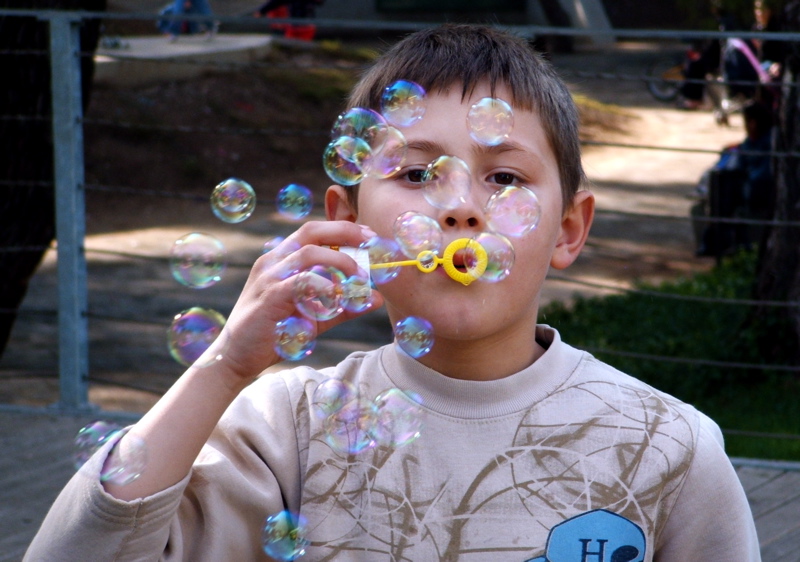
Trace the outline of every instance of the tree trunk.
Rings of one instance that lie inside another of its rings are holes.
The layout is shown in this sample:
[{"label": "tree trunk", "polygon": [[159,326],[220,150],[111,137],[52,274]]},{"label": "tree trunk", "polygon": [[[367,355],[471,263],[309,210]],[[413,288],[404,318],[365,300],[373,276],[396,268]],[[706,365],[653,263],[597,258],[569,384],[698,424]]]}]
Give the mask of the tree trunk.
[{"label": "tree trunk", "polygon": [[[0,17],[0,71],[4,85],[0,92],[0,357],[4,351],[30,280],[55,234],[54,189],[48,24],[35,17]],[[9,8],[105,11],[106,0],[30,0],[26,1],[0,0],[0,7]],[[81,53],[91,53],[96,49],[101,21],[86,21],[81,28]],[[93,74],[93,57],[87,54],[82,57],[82,85],[84,112],[88,103]]]},{"label": "tree trunk", "polygon": [[[800,295],[800,227],[772,226],[762,246],[759,261],[756,291],[756,297],[762,300],[799,302]],[[762,329],[763,337],[758,346],[764,358],[783,357],[800,364],[800,307],[763,307],[754,314]],[[785,63],[784,84],[779,111],[775,151],[779,153],[800,153],[800,97],[796,83],[800,80],[800,44],[790,44]],[[777,156],[775,160],[775,190],[773,218],[777,221],[800,222],[800,158]],[[790,31],[800,31],[800,2],[791,2],[787,8],[785,25]],[[778,337],[772,326],[789,326],[790,341],[785,341],[786,337]]]}]

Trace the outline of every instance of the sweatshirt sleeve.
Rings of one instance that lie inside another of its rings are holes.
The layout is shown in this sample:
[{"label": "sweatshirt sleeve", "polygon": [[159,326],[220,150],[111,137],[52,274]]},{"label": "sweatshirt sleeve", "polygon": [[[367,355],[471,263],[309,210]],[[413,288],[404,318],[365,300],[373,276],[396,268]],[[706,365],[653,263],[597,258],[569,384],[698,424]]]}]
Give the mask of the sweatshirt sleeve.
[{"label": "sweatshirt sleeve", "polygon": [[659,562],[683,562],[688,560],[760,562],[761,558],[755,526],[749,504],[739,479],[724,450],[722,435],[717,424],[702,414],[695,454],[679,496],[659,537],[654,561]]},{"label": "sweatshirt sleeve", "polygon": [[23,559],[37,562],[101,560],[115,561],[152,560],[213,560],[268,561],[260,541],[263,525],[267,517],[283,510],[299,510],[301,477],[297,427],[288,392],[284,378],[268,374],[246,389],[227,410],[196,460],[190,473],[180,482],[150,497],[127,502],[118,500],[105,492],[98,473],[114,443],[108,443],[71,479],[54,503]]}]

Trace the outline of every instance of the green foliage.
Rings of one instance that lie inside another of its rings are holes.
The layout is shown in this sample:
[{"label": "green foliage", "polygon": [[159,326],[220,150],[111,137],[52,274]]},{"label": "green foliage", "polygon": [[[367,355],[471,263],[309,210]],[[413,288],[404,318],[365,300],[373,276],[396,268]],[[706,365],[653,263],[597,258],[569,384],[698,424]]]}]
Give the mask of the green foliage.
[{"label": "green foliage", "polygon": [[[754,322],[751,306],[740,304],[666,298],[659,294],[675,294],[690,297],[725,299],[750,299],[755,274],[756,256],[751,252],[737,254],[709,272],[655,286],[641,284],[636,287],[640,292],[601,298],[579,298],[570,306],[555,302],[543,308],[541,314],[542,321],[557,327],[565,340],[576,347],[587,349],[606,362],[666,392],[693,404],[713,418],[725,429],[780,433],[800,434],[800,402],[795,398],[800,390],[800,379],[796,374],[762,368],[735,368],[715,365],[714,362],[774,365],[788,364],[790,355],[787,347],[792,340],[789,328],[777,313]],[[730,455],[800,459],[800,441],[759,439],[731,436],[727,449]],[[765,337],[784,342],[783,352],[767,357],[762,356],[756,344]],[[614,351],[671,358],[666,360],[619,355]]]}]

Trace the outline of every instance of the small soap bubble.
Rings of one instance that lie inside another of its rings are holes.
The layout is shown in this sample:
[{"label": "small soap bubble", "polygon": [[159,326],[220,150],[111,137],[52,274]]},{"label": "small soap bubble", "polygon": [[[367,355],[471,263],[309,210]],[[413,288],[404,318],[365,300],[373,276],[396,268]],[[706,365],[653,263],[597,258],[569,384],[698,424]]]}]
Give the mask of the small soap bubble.
[{"label": "small soap bubble", "polygon": [[347,278],[342,284],[342,305],[345,310],[358,313],[363,312],[370,308],[372,304],[370,282],[368,278],[354,275]]},{"label": "small soap bubble", "polygon": [[170,267],[172,275],[178,282],[190,288],[199,289],[207,288],[219,282],[226,267],[224,246],[220,240],[209,234],[194,232],[185,235],[174,242],[170,252]]},{"label": "small soap bubble", "polygon": [[285,238],[281,236],[274,236],[267,239],[263,245],[262,254],[270,253],[273,250],[285,240]]},{"label": "small soap bubble", "polygon": [[397,447],[407,445],[418,438],[423,427],[422,408],[400,389],[394,388],[380,393],[374,400],[377,412],[377,420],[372,432],[374,438],[379,445]]},{"label": "small soap bubble", "polygon": [[487,97],[480,100],[471,107],[467,117],[467,122],[470,136],[477,142],[491,146],[497,145],[504,141],[511,133],[514,123],[513,112],[509,104],[500,99]]},{"label": "small soap bubble", "polygon": [[337,412],[343,408],[346,404],[357,398],[357,392],[353,385],[347,381],[333,378],[329,378],[319,384],[315,390],[312,399],[312,410],[319,419],[324,419]]},{"label": "small soap bubble", "polygon": [[269,556],[279,561],[291,561],[302,557],[310,543],[306,538],[307,530],[307,522],[303,516],[289,511],[282,511],[268,517],[265,522],[262,534],[263,551]]},{"label": "small soap bubble", "polygon": [[433,331],[432,325],[426,319],[410,316],[396,323],[394,333],[399,346],[409,355],[414,358],[418,358],[423,356],[430,352],[434,342]]},{"label": "small soap bubble", "polygon": [[337,411],[325,419],[323,423],[323,428],[325,432],[325,439],[329,446],[335,451],[342,454],[355,454],[371,448],[376,445],[371,433],[377,421],[377,412],[373,401],[359,399],[348,401]]},{"label": "small soap bubble", "polygon": [[362,139],[373,151],[380,148],[386,140],[388,125],[383,116],[371,109],[357,108],[352,108],[341,114],[335,122],[331,132],[331,138],[335,140],[340,137],[350,137]]},{"label": "small soap bubble", "polygon": [[402,132],[393,127],[389,127],[385,141],[381,147],[370,152],[364,159],[361,166],[364,175],[374,178],[384,179],[391,176],[399,171],[402,167],[405,161],[407,155],[408,147],[406,139]]},{"label": "small soap bubble", "polygon": [[506,278],[512,269],[515,259],[515,254],[512,243],[503,235],[496,233],[483,232],[472,239],[478,243],[483,247],[487,254],[487,263],[486,268],[482,275],[478,279],[485,282],[497,282]]},{"label": "small soap bubble", "polygon": [[222,333],[226,320],[224,316],[215,310],[199,307],[193,307],[176,314],[167,332],[168,348],[171,356],[178,362],[185,366],[194,365],[198,367],[205,367],[209,366],[222,358],[227,347],[227,333],[215,346],[214,353],[206,354],[206,352]]},{"label": "small soap bubble", "polygon": [[393,234],[403,253],[409,258],[416,259],[421,252],[428,251],[438,254],[441,249],[443,241],[443,233],[441,227],[437,221],[426,215],[413,211],[408,211],[401,214],[395,221],[393,225]]},{"label": "small soap bubble", "polygon": [[313,320],[330,320],[343,311],[342,300],[343,291],[342,287],[345,277],[341,271],[334,267],[317,265],[296,275],[293,284],[293,298],[298,310],[306,317]]},{"label": "small soap bubble", "polygon": [[362,168],[362,162],[355,162],[342,155],[351,153],[353,143],[363,145],[367,151],[369,148],[365,141],[344,136],[346,137],[339,137],[328,144],[323,153],[323,167],[330,178],[339,185],[350,186],[358,184],[364,178],[364,172]]},{"label": "small soap bubble", "polygon": [[468,165],[458,157],[450,156],[441,156],[429,164],[424,172],[422,188],[424,197],[431,205],[440,209],[454,209],[467,200],[471,185],[471,175]]},{"label": "small soap bubble", "polygon": [[119,442],[113,449],[106,461],[100,476],[101,481],[113,483],[122,486],[129,484],[139,478],[145,469],[147,458],[147,453],[144,440],[132,433],[128,433],[123,441]]},{"label": "small soap bubble", "polygon": [[398,127],[407,127],[412,125],[423,117],[426,109],[426,92],[420,85],[411,81],[399,80],[385,88],[380,101],[381,113],[388,122]]},{"label": "small soap bubble", "polygon": [[117,424],[98,420],[92,422],[80,429],[74,440],[74,446],[73,460],[76,471],[80,469],[98,449],[123,428]]},{"label": "small soap bubble", "polygon": [[256,201],[255,191],[247,182],[234,178],[230,178],[217,185],[213,191],[210,199],[213,213],[221,220],[228,223],[239,223],[251,216],[254,210]]},{"label": "small soap bubble", "polygon": [[489,227],[494,231],[509,237],[520,237],[534,230],[538,225],[541,213],[541,208],[537,197],[534,192],[523,186],[507,186],[491,195],[487,203],[484,211]]},{"label": "small soap bubble", "polygon": [[300,317],[289,317],[276,324],[274,349],[282,358],[292,361],[296,361],[311,354],[315,346],[316,331],[314,325],[308,319]]},{"label": "small soap bubble", "polygon": [[305,218],[311,212],[313,205],[312,193],[306,186],[298,184],[291,183],[282,188],[278,193],[276,200],[278,212],[283,216],[291,220],[299,220]]},{"label": "small soap bubble", "polygon": [[[369,254],[369,260],[371,265],[384,264],[399,261],[403,259],[403,255],[397,242],[392,239],[377,237],[373,237],[360,245],[360,249],[366,249]],[[398,276],[399,272],[399,266],[392,266],[383,268],[372,268],[370,273],[373,281],[376,285],[384,284],[392,280]]]}]

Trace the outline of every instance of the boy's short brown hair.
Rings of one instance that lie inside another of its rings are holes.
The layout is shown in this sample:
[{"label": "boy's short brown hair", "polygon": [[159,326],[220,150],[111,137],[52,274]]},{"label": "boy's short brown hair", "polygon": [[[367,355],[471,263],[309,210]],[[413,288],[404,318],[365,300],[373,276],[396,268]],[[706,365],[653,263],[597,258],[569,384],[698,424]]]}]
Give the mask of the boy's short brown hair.
[{"label": "boy's short brown hair", "polygon": [[509,101],[516,108],[537,112],[558,164],[564,210],[568,209],[575,194],[584,180],[579,141],[579,116],[570,92],[550,64],[523,39],[494,27],[476,25],[446,24],[441,26],[413,33],[397,43],[377,59],[375,63],[362,77],[351,93],[347,106],[379,109],[381,96],[385,88],[397,80],[409,80],[417,83],[430,92],[441,92],[455,85],[461,85],[463,97],[467,97],[480,82],[488,81],[493,97],[498,83],[509,87],[512,97]]}]

